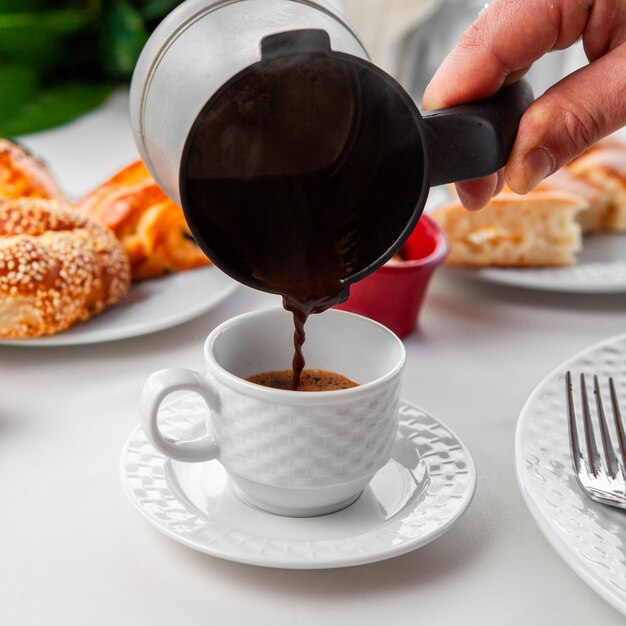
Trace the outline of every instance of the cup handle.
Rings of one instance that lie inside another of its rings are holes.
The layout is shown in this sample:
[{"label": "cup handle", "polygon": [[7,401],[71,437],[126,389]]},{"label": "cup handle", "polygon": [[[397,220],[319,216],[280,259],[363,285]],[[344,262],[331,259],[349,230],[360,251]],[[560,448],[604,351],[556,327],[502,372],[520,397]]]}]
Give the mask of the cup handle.
[{"label": "cup handle", "polygon": [[219,446],[212,433],[208,433],[197,439],[188,441],[175,441],[165,438],[160,431],[158,423],[158,413],[162,402],[171,392],[188,390],[198,394],[204,399],[210,411],[217,411],[220,404],[219,395],[207,380],[195,371],[183,369],[165,369],[152,374],[146,381],[143,387],[140,399],[141,419],[141,425],[149,441],[165,455],[175,460],[189,462],[198,462],[216,459],[219,455]]}]

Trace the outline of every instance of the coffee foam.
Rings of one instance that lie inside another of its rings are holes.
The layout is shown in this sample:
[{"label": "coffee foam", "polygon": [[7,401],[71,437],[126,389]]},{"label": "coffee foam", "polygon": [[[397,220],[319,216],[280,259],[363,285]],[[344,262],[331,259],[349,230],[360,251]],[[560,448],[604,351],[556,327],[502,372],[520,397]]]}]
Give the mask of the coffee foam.
[{"label": "coffee foam", "polygon": [[[351,388],[359,386],[356,382],[338,373],[315,369],[305,369],[301,375],[297,391],[317,392],[332,391]],[[252,376],[247,379],[250,382],[264,386],[279,389],[290,390],[292,381],[292,370],[281,370],[261,373]]]}]

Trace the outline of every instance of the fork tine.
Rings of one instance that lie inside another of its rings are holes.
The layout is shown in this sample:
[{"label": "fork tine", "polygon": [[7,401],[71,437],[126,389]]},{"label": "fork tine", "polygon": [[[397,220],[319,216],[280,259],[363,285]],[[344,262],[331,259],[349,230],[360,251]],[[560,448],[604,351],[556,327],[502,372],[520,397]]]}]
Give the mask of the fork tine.
[{"label": "fork tine", "polygon": [[594,394],[596,398],[596,404],[601,437],[604,451],[607,469],[610,476],[615,476],[619,468],[617,458],[613,446],[607,425],[599,383],[597,375],[594,375]]},{"label": "fork tine", "polygon": [[581,396],[583,412],[583,420],[588,458],[588,462],[590,471],[595,477],[601,468],[599,456],[590,414],[585,377],[582,373],[580,377],[581,391]]},{"label": "fork tine", "polygon": [[618,439],[619,448],[621,459],[621,468],[623,473],[626,473],[626,436],[619,407],[615,386],[612,376],[609,379],[609,384],[612,408],[613,415]]},{"label": "fork tine", "polygon": [[598,450],[592,417],[592,410],[589,404],[588,392],[584,373],[580,375],[580,386],[583,426],[585,433],[585,453],[581,449],[582,435],[577,427],[576,410],[571,372],[567,370],[565,379],[571,450],[576,479],[585,494],[593,500],[599,502],[626,510],[626,431],[622,422],[614,381],[609,376],[609,387],[615,427],[619,441],[619,453],[612,444],[612,436],[607,425],[605,411],[598,377],[594,375],[593,385],[596,402],[596,409],[606,461],[602,457]]},{"label": "fork tine", "polygon": [[570,446],[572,458],[576,472],[580,471],[582,456],[576,421],[576,414],[573,393],[573,387],[571,377],[571,371],[566,371],[566,387],[567,397],[568,419],[570,442]]}]

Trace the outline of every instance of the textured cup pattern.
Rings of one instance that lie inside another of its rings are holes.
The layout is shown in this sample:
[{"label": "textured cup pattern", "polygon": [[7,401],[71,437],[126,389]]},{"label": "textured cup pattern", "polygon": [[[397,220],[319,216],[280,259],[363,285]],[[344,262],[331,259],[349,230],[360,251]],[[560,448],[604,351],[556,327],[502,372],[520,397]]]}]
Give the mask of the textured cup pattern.
[{"label": "textured cup pattern", "polygon": [[212,415],[212,426],[220,445],[220,460],[228,471],[249,480],[271,486],[294,488],[325,487],[355,481],[372,475],[389,461],[396,436],[400,395],[400,382],[398,377],[384,387],[361,398],[343,402],[302,406],[281,405],[245,395],[222,387],[220,413]]}]

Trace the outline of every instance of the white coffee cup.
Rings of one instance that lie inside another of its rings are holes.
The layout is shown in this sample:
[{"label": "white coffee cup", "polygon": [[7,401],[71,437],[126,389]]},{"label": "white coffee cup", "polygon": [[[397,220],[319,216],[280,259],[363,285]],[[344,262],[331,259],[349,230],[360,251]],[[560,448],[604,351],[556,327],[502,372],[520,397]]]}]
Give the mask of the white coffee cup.
[{"label": "white coffee cup", "polygon": [[[298,392],[265,387],[245,380],[254,374],[289,369],[293,355],[293,326],[291,315],[281,308],[244,314],[224,322],[209,335],[205,344],[206,375],[183,369],[167,369],[154,373],[145,383],[141,397],[142,425],[150,442],[165,455],[180,461],[206,461],[216,459],[225,467],[237,494],[249,504],[276,514],[292,516],[314,516],[334,512],[354,502],[377,471],[390,460],[396,437],[401,374],[405,360],[405,350],[401,341],[387,328],[367,318],[337,310],[311,316],[306,325],[307,337],[304,350],[307,369],[320,369],[339,373],[359,383],[359,387],[321,392]],[[207,434],[193,441],[171,441],[161,434],[158,423],[159,406],[169,393],[188,390],[198,393],[208,405]]]}]

